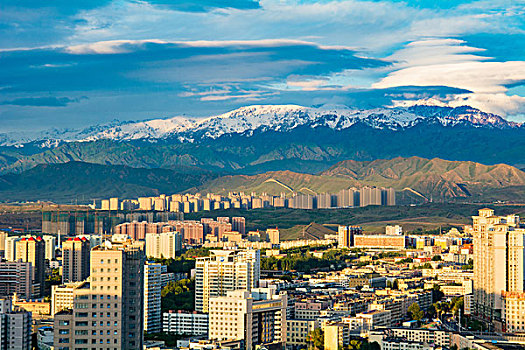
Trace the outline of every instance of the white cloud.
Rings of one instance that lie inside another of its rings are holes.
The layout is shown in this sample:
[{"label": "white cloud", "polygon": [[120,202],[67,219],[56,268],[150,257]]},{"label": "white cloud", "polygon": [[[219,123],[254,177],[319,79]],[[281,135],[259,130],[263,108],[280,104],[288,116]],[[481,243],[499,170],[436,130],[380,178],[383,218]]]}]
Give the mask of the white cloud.
[{"label": "white cloud", "polygon": [[[397,61],[389,74],[378,82],[372,85],[375,88],[386,88],[411,85],[418,86],[446,86],[469,90],[473,93],[454,96],[449,100],[443,102],[450,106],[469,105],[486,111],[504,115],[519,113],[525,108],[525,98],[517,95],[507,96],[507,86],[525,81],[525,61],[487,62],[487,57],[474,55],[484,50],[467,46],[461,40],[447,40],[439,39],[421,41],[412,43],[392,55],[390,59]],[[427,103],[424,101],[398,101],[398,104],[411,103]]]}]

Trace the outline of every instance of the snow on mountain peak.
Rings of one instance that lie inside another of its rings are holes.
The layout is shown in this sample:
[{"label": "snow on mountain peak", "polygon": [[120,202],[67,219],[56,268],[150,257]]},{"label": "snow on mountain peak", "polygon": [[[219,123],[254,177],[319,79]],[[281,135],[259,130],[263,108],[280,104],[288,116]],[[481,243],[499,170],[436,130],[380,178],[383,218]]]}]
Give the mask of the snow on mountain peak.
[{"label": "snow on mountain peak", "polygon": [[450,126],[466,122],[476,126],[488,126],[500,128],[520,126],[496,115],[485,113],[467,106],[454,108],[431,106],[418,106],[368,109],[364,110],[338,105],[325,105],[314,107],[307,107],[296,105],[252,105],[239,108],[226,113],[202,119],[190,118],[180,116],[163,119],[154,119],[136,122],[120,122],[116,121],[106,124],[93,126],[82,130],[52,130],[43,132],[38,135],[17,135],[14,139],[0,133],[0,144],[7,145],[22,144],[31,141],[43,141],[42,146],[47,147],[61,141],[93,141],[101,139],[109,139],[117,141],[142,140],[152,140],[172,138],[192,142],[201,138],[216,138],[228,134],[243,134],[250,135],[256,130],[269,130],[285,132],[300,126],[317,127],[327,127],[337,130],[345,129],[360,122],[374,128],[396,130],[413,126],[424,120],[434,120],[445,126]]}]

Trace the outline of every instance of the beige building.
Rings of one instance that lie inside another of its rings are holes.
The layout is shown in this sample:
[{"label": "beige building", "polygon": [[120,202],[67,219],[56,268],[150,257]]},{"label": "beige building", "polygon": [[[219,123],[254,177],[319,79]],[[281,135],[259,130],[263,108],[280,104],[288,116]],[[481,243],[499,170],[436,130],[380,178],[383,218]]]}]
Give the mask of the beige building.
[{"label": "beige building", "polygon": [[320,328],[319,320],[287,319],[287,325],[286,330],[287,334],[286,341],[286,346],[294,348],[304,348],[307,344],[306,340],[309,333],[317,328]]},{"label": "beige building", "polygon": [[243,250],[226,249],[222,250],[212,250],[209,257],[196,258],[196,278],[195,309],[199,312],[208,312],[209,300],[214,297],[225,296],[227,292],[241,289],[249,291],[253,288],[257,287],[260,279],[260,251],[251,249]]},{"label": "beige building", "polygon": [[71,350],[78,349],[142,349],[143,343],[144,318],[143,314],[144,270],[145,259],[143,242],[136,242],[129,240],[124,242],[114,243],[106,241],[100,246],[95,247],[91,252],[91,274],[90,281],[75,289],[73,293],[74,303],[72,309],[56,313],[54,320],[54,340],[55,348],[67,347]]},{"label": "beige building", "polygon": [[164,232],[160,233],[146,233],[146,257],[172,259],[176,257],[177,253],[181,251],[182,247],[182,243],[181,234],[177,232]]},{"label": "beige building", "polygon": [[4,231],[0,231],[0,257],[5,257],[6,243],[6,238],[8,237],[8,233]]},{"label": "beige building", "polygon": [[349,344],[350,340],[350,329],[348,323],[332,323],[324,325],[324,350],[338,350],[343,347]]},{"label": "beige building", "polygon": [[25,237],[16,243],[16,253],[15,260],[25,262],[30,262],[33,266],[33,284],[35,295],[40,295],[44,292],[45,280],[45,244],[41,237]]},{"label": "beige building", "polygon": [[90,275],[90,268],[89,264],[90,260],[90,242],[85,238],[76,237],[74,238],[68,238],[62,245],[62,249],[63,253],[62,262],[63,269],[62,274],[62,279],[63,283],[83,281]]},{"label": "beige building", "polygon": [[275,244],[276,245],[280,243],[280,233],[278,229],[267,229],[266,232],[267,237],[271,244]]},{"label": "beige building", "polygon": [[277,294],[275,288],[255,288],[250,292],[243,290],[229,291],[226,296],[222,296],[210,298],[209,307],[209,338],[219,340],[244,340],[246,350],[252,350],[257,345],[263,344],[280,343],[283,349],[286,344],[286,315],[287,297],[286,293]]},{"label": "beige building", "polygon": [[502,310],[505,304],[508,306],[515,305],[514,297],[504,302],[503,294],[515,296],[512,292],[524,293],[525,268],[525,252],[524,248],[525,238],[525,228],[521,227],[520,219],[517,215],[501,216],[495,216],[493,209],[480,209],[478,216],[473,216],[474,256],[474,311],[477,315],[485,317],[490,321],[501,321],[507,324],[507,329],[514,329],[522,324],[513,324],[514,318],[510,317],[508,323],[503,317],[509,317],[514,313],[512,309],[506,312]]},{"label": "beige building", "polygon": [[51,316],[53,316],[60,311],[74,308],[73,307],[74,295],[74,290],[84,285],[84,284],[88,282],[74,282],[61,285],[53,285],[51,292]]}]

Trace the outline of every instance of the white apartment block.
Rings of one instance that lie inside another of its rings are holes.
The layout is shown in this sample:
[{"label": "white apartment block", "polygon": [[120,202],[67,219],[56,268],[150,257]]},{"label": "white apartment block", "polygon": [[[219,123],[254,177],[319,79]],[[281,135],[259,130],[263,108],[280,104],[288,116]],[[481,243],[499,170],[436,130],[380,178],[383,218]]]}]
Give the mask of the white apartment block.
[{"label": "white apartment block", "polygon": [[249,291],[253,288],[257,287],[260,279],[260,251],[251,249],[241,250],[226,249],[224,250],[212,250],[209,257],[196,258],[196,280],[195,309],[199,312],[208,312],[209,300],[214,297],[225,296],[227,292],[241,289]]},{"label": "white apartment block", "polygon": [[163,313],[163,332],[169,333],[198,336],[202,335],[207,336],[208,334],[208,314],[178,310],[171,310],[168,312]]},{"label": "white apartment block", "polygon": [[181,234],[177,232],[165,232],[161,233],[146,233],[146,257],[172,259],[176,257],[177,253],[181,251],[182,247],[182,243]]},{"label": "white apartment block", "polygon": [[209,305],[209,338],[219,340],[244,340],[247,350],[251,350],[260,344],[281,343],[283,349],[286,344],[287,326],[286,315],[287,297],[286,293],[276,294],[276,288],[255,288],[250,292],[241,290],[229,291],[226,296],[222,296],[210,298]]},{"label": "white apartment block", "polygon": [[49,261],[54,260],[55,258],[56,238],[53,236],[47,235],[45,235],[42,237],[45,243],[45,258]]},{"label": "white apartment block", "polygon": [[74,301],[74,290],[80,287],[87,282],[73,282],[60,285],[52,285],[51,308],[51,316],[53,316],[58,312],[62,310],[72,309]]},{"label": "white apartment block", "polygon": [[144,269],[144,331],[150,333],[156,333],[160,332],[162,328],[161,319],[161,293],[162,289],[161,282],[161,264],[159,263],[146,262]]}]

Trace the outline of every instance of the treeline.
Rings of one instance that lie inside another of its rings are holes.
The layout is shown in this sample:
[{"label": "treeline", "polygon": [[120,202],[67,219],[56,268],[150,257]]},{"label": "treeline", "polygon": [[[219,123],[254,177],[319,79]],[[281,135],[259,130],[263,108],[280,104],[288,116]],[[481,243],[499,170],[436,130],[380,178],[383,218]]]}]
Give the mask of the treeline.
[{"label": "treeline", "polygon": [[173,282],[169,282],[167,286],[162,289],[161,296],[161,306],[162,312],[170,310],[185,310],[192,311],[194,310],[195,288],[195,281],[192,279],[184,279],[177,281]]},{"label": "treeline", "polygon": [[292,271],[305,272],[309,272],[313,270],[326,269],[341,269],[347,266],[347,262],[349,262],[357,256],[353,253],[347,250],[331,250],[324,253],[322,258],[318,258],[313,255],[312,252],[306,250],[293,254],[289,254],[285,257],[280,258],[272,257],[268,257],[261,259],[261,270],[268,270]]}]

